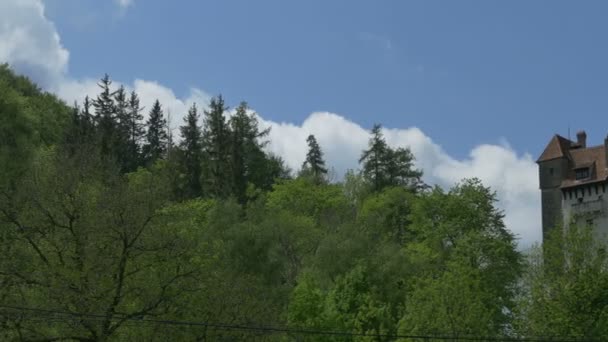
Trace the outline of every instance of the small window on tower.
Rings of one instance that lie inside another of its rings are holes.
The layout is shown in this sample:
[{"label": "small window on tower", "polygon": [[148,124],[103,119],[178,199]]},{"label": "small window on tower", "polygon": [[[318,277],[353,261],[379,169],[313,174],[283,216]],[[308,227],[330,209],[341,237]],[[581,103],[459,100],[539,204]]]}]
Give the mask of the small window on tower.
[{"label": "small window on tower", "polygon": [[554,168],[550,168],[549,171],[550,175],[553,175],[554,173]]},{"label": "small window on tower", "polygon": [[580,180],[584,179],[589,178],[589,168],[580,168],[575,170],[575,174],[576,180]]}]

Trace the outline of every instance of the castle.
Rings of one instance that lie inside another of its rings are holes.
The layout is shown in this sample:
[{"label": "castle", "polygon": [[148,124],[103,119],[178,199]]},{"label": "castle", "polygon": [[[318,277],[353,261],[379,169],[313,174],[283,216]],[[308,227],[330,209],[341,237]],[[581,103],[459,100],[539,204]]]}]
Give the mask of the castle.
[{"label": "castle", "polygon": [[608,215],[606,215],[605,193],[608,187],[608,136],[602,145],[587,147],[586,141],[587,137],[585,131],[579,131],[575,142],[556,134],[550,141],[537,161],[539,168],[539,178],[541,191],[543,236],[550,230],[558,225],[573,223],[581,225],[587,225],[595,227],[597,232],[608,230]]}]

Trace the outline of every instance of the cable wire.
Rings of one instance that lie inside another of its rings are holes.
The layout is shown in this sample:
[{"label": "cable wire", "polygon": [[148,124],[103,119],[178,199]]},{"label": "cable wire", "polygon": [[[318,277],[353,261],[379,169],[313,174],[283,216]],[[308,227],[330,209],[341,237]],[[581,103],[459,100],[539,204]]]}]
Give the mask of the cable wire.
[{"label": "cable wire", "polygon": [[[31,316],[51,316],[54,321],[72,321],[84,319],[97,322],[123,320],[135,324],[155,324],[179,326],[202,327],[214,328],[220,330],[250,332],[257,332],[270,334],[279,333],[299,335],[314,335],[356,337],[372,337],[386,339],[397,339],[401,338],[426,341],[430,340],[451,341],[479,341],[524,342],[579,342],[583,341],[592,342],[594,339],[546,337],[505,337],[453,335],[412,335],[367,333],[325,330],[319,330],[298,328],[232,324],[207,322],[187,321],[155,319],[140,317],[129,317],[123,314],[114,315],[109,317],[101,314],[81,313],[66,311],[36,308],[5,305],[0,305],[0,309],[5,309],[27,313]],[[17,317],[28,320],[22,313]],[[14,317],[18,315],[8,312]]]}]

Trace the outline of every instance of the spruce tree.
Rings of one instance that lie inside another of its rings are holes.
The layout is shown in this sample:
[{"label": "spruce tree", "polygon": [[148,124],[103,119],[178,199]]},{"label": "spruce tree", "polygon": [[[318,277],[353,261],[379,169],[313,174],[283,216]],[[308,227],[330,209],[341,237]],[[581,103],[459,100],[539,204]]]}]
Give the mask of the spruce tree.
[{"label": "spruce tree", "polygon": [[114,93],[110,89],[112,83],[108,74],[105,74],[98,85],[101,89],[101,93],[97,97],[92,103],[95,111],[95,122],[100,139],[101,153],[112,158],[116,158],[115,147],[115,142],[117,127],[117,121],[115,113],[115,103],[113,97]]},{"label": "spruce tree", "polygon": [[149,118],[146,124],[147,128],[146,138],[146,142],[143,148],[145,162],[149,165],[155,162],[156,160],[164,158],[167,147],[168,139],[166,128],[166,121],[159,101],[157,99],[154,103],[149,115]]},{"label": "spruce tree", "polygon": [[363,152],[359,162],[363,164],[362,172],[364,177],[372,186],[374,191],[380,191],[386,187],[393,186],[398,186],[405,187],[413,191],[419,191],[427,186],[421,181],[422,171],[414,168],[414,157],[409,148],[401,148],[393,149],[388,146],[382,134],[380,124],[375,124],[371,132],[372,136],[369,142],[369,148]]},{"label": "spruce tree", "polygon": [[86,127],[88,135],[92,135],[94,133],[95,127],[94,118],[92,113],[91,112],[91,108],[92,104],[90,100],[89,96],[85,96],[85,98],[83,104],[81,115],[81,121],[83,122],[83,126]]},{"label": "spruce tree", "polygon": [[127,129],[128,145],[127,151],[128,155],[128,167],[129,171],[133,171],[137,169],[137,167],[142,166],[141,144],[145,134],[142,111],[143,109],[140,105],[140,101],[138,95],[133,91],[132,91],[128,100],[127,113],[125,120],[125,128]]},{"label": "spruce tree", "polygon": [[67,135],[65,141],[68,145],[74,145],[70,148],[77,148],[79,144],[90,143],[95,139],[94,135],[95,129],[93,119],[90,110],[91,104],[88,96],[86,96],[82,108],[75,101],[72,112],[72,119],[70,127],[66,133]]},{"label": "spruce tree", "polygon": [[403,148],[401,147],[394,150],[390,149],[387,155],[387,165],[388,181],[389,185],[405,187],[415,192],[422,189],[426,188],[426,186],[421,179],[422,175],[422,171],[414,168],[414,157],[409,148]]},{"label": "spruce tree", "polygon": [[269,134],[269,129],[260,130],[257,118],[254,113],[248,114],[249,107],[246,102],[242,102],[236,109],[236,111],[229,121],[231,132],[231,164],[233,193],[242,204],[246,201],[246,197],[247,187],[251,184],[259,188],[262,186],[263,181],[264,165],[267,161],[263,148],[268,142],[260,140]]},{"label": "spruce tree", "polygon": [[205,182],[204,187],[212,197],[218,197],[222,198],[230,195],[232,186],[230,163],[230,138],[231,132],[225,116],[225,112],[227,108],[221,95],[211,99],[208,110],[204,111],[203,147],[204,155],[204,178]]},{"label": "spruce tree", "polygon": [[195,103],[189,110],[188,115],[184,118],[185,124],[180,127],[180,132],[181,140],[180,144],[181,156],[180,161],[181,167],[185,174],[185,182],[183,192],[184,198],[193,198],[201,196],[202,192],[201,187],[202,163],[202,132],[198,122],[199,116]]},{"label": "spruce tree", "polygon": [[387,169],[387,163],[390,159],[389,154],[389,148],[382,134],[380,124],[375,124],[371,131],[372,136],[369,141],[368,145],[368,149],[363,151],[362,155],[359,162],[363,164],[362,172],[365,179],[370,182],[374,190],[375,191],[379,191],[387,185],[388,178]]},{"label": "spruce tree", "polygon": [[308,150],[306,157],[306,160],[304,161],[300,175],[303,176],[312,178],[314,182],[318,184],[326,182],[326,179],[328,171],[325,166],[325,162],[323,158],[323,153],[314,135],[310,134],[307,138]]},{"label": "spruce tree", "polygon": [[114,149],[117,155],[117,160],[120,166],[122,172],[134,171],[132,170],[133,164],[130,159],[129,148],[129,131],[128,108],[128,103],[127,94],[125,88],[121,85],[114,93],[114,106],[115,116],[117,123],[117,128],[115,132]]}]

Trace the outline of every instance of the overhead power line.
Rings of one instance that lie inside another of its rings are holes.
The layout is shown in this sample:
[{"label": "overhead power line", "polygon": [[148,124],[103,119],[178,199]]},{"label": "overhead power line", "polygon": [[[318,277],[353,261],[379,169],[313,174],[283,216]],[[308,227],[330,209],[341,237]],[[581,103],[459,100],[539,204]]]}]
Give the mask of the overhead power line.
[{"label": "overhead power line", "polygon": [[280,333],[298,335],[316,335],[352,337],[372,337],[386,339],[408,339],[424,341],[438,340],[443,341],[479,341],[524,342],[592,342],[596,340],[585,338],[575,338],[569,337],[565,338],[553,337],[511,337],[481,336],[449,335],[419,335],[385,334],[323,330],[253,325],[245,325],[221,323],[189,321],[154,319],[139,317],[129,317],[123,314],[115,314],[109,318],[104,314],[82,313],[67,311],[7,305],[0,305],[0,317],[3,315],[28,321],[43,322],[71,322],[83,319],[100,322],[108,320],[117,321],[123,320],[129,322],[131,326],[141,324],[153,324],[177,326],[203,327],[214,328],[220,330],[264,333],[269,334]]}]

